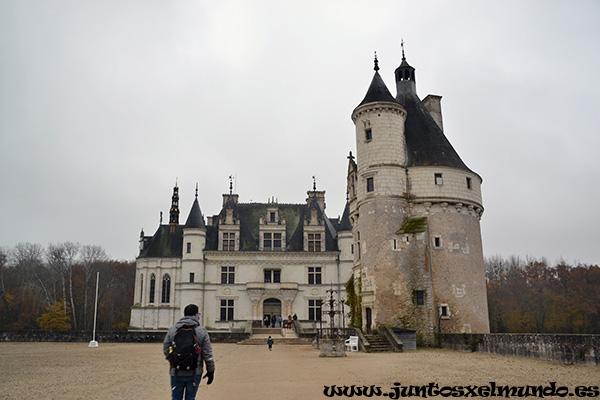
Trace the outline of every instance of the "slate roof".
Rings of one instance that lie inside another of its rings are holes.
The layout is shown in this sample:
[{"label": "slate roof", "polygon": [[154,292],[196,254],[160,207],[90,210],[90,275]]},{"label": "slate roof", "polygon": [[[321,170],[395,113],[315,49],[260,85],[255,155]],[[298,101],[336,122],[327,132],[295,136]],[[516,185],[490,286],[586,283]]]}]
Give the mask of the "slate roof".
[{"label": "slate roof", "polygon": [[[392,102],[401,104],[405,109],[407,113],[405,125],[405,134],[407,150],[407,167],[418,166],[445,166],[470,170],[461,159],[414,91],[408,89],[410,85],[403,86],[407,91],[398,94],[394,99],[378,72],[376,71],[365,97],[357,107],[372,102]],[[414,70],[403,57],[402,63],[398,69],[408,69]]]},{"label": "slate roof", "polygon": [[407,112],[407,116],[405,124],[405,134],[407,150],[407,166],[446,166],[469,170],[432,117],[416,94],[412,93],[408,93],[400,97],[398,102],[404,107]]},{"label": "slate roof", "polygon": [[[212,226],[205,226],[197,199],[192,207],[185,226],[179,225],[172,234],[169,225],[160,225],[153,237],[148,237],[138,258],[155,257],[182,257],[183,233],[184,228],[205,228],[207,237],[206,244],[206,250],[218,250],[219,226],[221,217],[224,217],[227,208],[233,208],[235,217],[239,220],[240,234],[240,251],[259,251],[259,217],[266,217],[269,208],[273,206],[272,204],[258,203],[245,203],[226,202],[220,214],[214,217]],[[287,240],[286,251],[303,251],[304,245],[304,220],[309,214],[310,207],[317,207],[317,215],[325,224],[325,251],[337,251],[337,232],[343,221],[328,218],[319,203],[315,200],[309,204],[276,204],[280,219],[285,219],[286,223],[285,227]]]},{"label": "slate roof", "polygon": [[170,231],[170,225],[160,225],[156,232],[145,244],[138,258],[165,257],[182,257],[183,230],[183,226],[179,225],[172,234]]},{"label": "slate roof", "polygon": [[196,197],[193,204],[189,215],[185,225],[186,228],[206,228],[204,221],[197,198]]},{"label": "slate roof", "polygon": [[360,104],[356,107],[360,107],[361,105],[373,102],[396,102],[395,98],[392,95],[389,91],[383,80],[377,70],[374,75],[370,85],[364,98]]}]

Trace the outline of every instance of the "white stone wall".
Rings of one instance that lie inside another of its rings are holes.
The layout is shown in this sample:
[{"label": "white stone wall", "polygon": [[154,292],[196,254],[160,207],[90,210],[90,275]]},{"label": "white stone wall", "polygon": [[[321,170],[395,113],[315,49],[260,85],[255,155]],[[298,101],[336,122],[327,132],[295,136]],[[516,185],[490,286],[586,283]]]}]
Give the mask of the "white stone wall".
[{"label": "white stone wall", "polygon": [[[481,186],[482,180],[480,176],[472,172],[466,170],[448,167],[423,166],[421,167],[412,167],[408,168],[408,182],[409,194],[417,198],[425,198],[434,200],[470,203],[483,209],[482,204]],[[435,185],[435,173],[442,173],[443,185]],[[471,179],[471,189],[467,189],[467,178]]]}]

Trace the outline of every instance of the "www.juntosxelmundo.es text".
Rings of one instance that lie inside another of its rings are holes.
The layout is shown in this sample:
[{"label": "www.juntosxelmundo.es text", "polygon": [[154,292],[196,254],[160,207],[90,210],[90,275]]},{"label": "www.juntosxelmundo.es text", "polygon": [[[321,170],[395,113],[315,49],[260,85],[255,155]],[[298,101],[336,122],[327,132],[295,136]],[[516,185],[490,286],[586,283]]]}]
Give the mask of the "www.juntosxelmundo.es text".
[{"label": "www.juntosxelmundo.es text", "polygon": [[390,399],[396,399],[414,397],[424,398],[441,396],[446,397],[517,398],[526,398],[567,397],[574,400],[578,398],[592,398],[600,396],[600,386],[577,386],[571,389],[565,386],[558,386],[556,382],[550,382],[545,385],[530,385],[524,386],[498,385],[494,382],[489,382],[489,385],[441,386],[433,381],[426,385],[404,385],[396,382],[389,389],[374,385],[324,386],[324,395],[328,397],[338,396],[343,397],[386,397]]}]

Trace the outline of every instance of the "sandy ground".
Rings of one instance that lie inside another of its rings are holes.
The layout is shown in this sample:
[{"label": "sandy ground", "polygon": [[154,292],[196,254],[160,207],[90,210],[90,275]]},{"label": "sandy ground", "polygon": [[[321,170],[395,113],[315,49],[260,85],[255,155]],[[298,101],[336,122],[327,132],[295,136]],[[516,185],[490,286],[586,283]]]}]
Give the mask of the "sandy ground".
[{"label": "sandy ground", "polygon": [[[197,399],[225,400],[246,399],[250,400],[325,399],[324,386],[377,385],[388,391],[395,381],[405,385],[426,385],[431,381],[441,385],[482,385],[492,381],[504,385],[544,385],[552,381],[574,389],[577,385],[600,386],[600,367],[571,366],[538,360],[445,350],[421,350],[402,353],[369,354],[363,353],[350,353],[344,358],[319,358],[319,351],[310,346],[278,346],[276,342],[273,351],[269,352],[266,346],[244,346],[232,344],[214,344],[216,367],[215,381],[208,387],[203,381]],[[88,348],[86,343],[0,343],[0,399],[142,399],[153,400],[170,398],[167,364],[161,353],[161,344],[123,344],[103,343],[97,348]]]}]

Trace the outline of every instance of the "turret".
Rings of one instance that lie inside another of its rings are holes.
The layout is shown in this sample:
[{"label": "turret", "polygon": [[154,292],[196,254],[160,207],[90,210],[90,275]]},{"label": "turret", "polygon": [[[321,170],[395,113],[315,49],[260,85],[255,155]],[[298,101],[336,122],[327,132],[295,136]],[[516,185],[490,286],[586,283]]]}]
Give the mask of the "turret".
[{"label": "turret", "polygon": [[406,116],[406,111],[393,97],[380,76],[377,57],[375,56],[374,76],[363,101],[356,107],[352,114],[352,119],[355,124],[357,153],[357,172],[356,193],[359,201],[371,195],[402,196],[406,190],[404,166],[406,162],[406,145],[404,137],[404,128]]},{"label": "turret", "polygon": [[179,225],[179,201],[178,188],[177,184],[173,187],[172,204],[170,210],[170,221],[169,219],[170,232],[173,233]]}]

